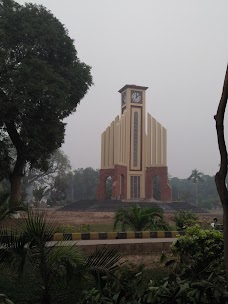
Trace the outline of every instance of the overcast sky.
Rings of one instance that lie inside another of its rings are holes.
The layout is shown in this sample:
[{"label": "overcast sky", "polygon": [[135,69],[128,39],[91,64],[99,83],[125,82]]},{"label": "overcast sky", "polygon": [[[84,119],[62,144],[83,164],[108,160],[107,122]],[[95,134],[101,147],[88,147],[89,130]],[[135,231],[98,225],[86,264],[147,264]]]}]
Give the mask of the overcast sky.
[{"label": "overcast sky", "polygon": [[[69,157],[73,168],[87,167],[100,168],[100,135],[111,122],[120,112],[120,95],[117,91],[126,84],[133,84],[150,87],[147,91],[147,111],[168,130],[168,160],[169,174],[182,178],[188,177],[192,170],[196,168],[206,174],[214,175],[218,169],[220,163],[216,137],[215,124],[213,117],[216,112],[221,93],[228,57],[228,0],[222,0],[95,0],[38,0],[29,2],[45,5],[68,29],[70,37],[75,40],[75,44],[80,60],[91,66],[94,84],[78,107],[76,112],[66,120],[67,124],[65,142],[62,149]],[[25,1],[18,1],[21,5]]]}]

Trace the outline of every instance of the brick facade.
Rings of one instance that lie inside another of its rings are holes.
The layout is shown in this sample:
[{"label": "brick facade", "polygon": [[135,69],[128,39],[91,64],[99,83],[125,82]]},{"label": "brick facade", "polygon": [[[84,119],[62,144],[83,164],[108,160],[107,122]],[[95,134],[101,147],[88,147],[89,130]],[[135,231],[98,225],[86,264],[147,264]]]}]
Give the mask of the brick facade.
[{"label": "brick facade", "polygon": [[153,179],[155,176],[159,176],[161,178],[160,179],[161,201],[165,202],[167,201],[171,201],[172,199],[172,189],[168,183],[168,168],[166,167],[150,167],[146,168],[146,180],[145,191],[146,199],[154,198],[153,197]]},{"label": "brick facade", "polygon": [[[115,167],[111,169],[100,169],[99,180],[99,184],[97,188],[97,199],[102,200],[106,199],[106,179],[111,176],[112,180],[112,199],[127,199],[127,166],[115,165]],[[153,198],[153,179],[156,175],[160,177],[160,181],[161,201],[168,202],[172,200],[172,190],[168,183],[168,167],[147,167],[146,170],[145,193],[145,199],[149,199]]]},{"label": "brick facade", "polygon": [[100,169],[99,174],[99,183],[97,189],[97,200],[102,200],[106,199],[106,179],[109,177],[113,178],[112,179],[112,199],[126,199],[127,197],[127,167],[125,166],[119,165],[115,165],[113,169]]}]

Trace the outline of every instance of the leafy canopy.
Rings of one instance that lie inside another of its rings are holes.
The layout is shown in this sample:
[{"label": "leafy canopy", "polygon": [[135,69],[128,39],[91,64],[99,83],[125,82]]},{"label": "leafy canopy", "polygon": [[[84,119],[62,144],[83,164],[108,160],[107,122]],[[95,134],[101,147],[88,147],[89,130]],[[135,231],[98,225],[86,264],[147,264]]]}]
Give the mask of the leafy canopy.
[{"label": "leafy canopy", "polygon": [[84,96],[92,84],[92,77],[90,73],[90,67],[78,59],[73,40],[69,37],[66,29],[52,13],[42,6],[30,4],[21,5],[11,0],[0,0],[0,109],[0,171],[7,175],[12,168],[12,161],[16,159],[12,155],[12,142],[15,149],[14,152],[21,163],[27,163],[36,168],[47,169],[47,160],[50,154],[63,144],[65,126],[64,119],[76,110],[76,106]]}]

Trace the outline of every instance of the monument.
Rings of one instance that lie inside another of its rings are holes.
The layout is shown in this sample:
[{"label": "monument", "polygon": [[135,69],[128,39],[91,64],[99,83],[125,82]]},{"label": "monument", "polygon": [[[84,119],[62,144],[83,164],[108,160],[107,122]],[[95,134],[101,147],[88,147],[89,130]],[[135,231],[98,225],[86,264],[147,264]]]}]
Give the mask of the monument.
[{"label": "monument", "polygon": [[111,178],[112,182],[112,199],[129,200],[139,201],[144,200],[154,200],[168,202],[172,200],[172,192],[168,182],[167,151],[167,131],[159,122],[148,113],[146,118],[146,91],[148,87],[133,85],[126,85],[118,91],[121,95],[121,117],[117,116],[113,122],[106,129],[102,134],[101,139],[101,168],[99,174],[99,182],[97,190],[97,199],[102,200],[106,199],[106,182],[107,178]]}]

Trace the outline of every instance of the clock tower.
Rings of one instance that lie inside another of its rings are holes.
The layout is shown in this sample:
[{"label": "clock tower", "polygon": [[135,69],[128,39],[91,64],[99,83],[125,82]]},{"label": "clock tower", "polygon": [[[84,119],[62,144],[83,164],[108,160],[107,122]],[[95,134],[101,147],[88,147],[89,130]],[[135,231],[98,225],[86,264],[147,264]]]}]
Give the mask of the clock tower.
[{"label": "clock tower", "polygon": [[[147,127],[146,124],[146,91],[148,87],[133,85],[126,85],[119,90],[121,97],[121,115],[116,117],[114,121],[110,124],[102,134],[101,141],[101,165],[99,183],[97,190],[97,199],[106,199],[106,179],[111,176],[112,182],[112,199],[137,200],[147,199],[152,200],[171,201],[171,189],[168,183],[167,152],[167,137],[165,128],[149,114],[147,114]],[[160,193],[159,196],[155,193]]]},{"label": "clock tower", "polygon": [[128,197],[132,198],[137,199],[141,197],[145,197],[145,186],[144,188],[145,180],[143,170],[145,167],[145,158],[146,156],[144,152],[145,150],[145,112],[146,96],[145,91],[149,88],[147,87],[132,85],[126,85],[120,89],[122,103],[121,106],[121,113],[126,116],[126,119],[128,127],[126,130],[126,149],[125,153],[129,156],[127,164],[128,175],[129,177],[127,182],[128,184],[127,191]]}]

